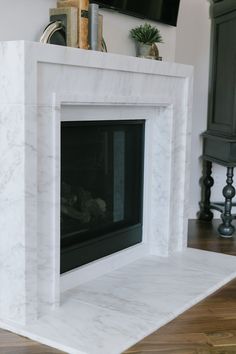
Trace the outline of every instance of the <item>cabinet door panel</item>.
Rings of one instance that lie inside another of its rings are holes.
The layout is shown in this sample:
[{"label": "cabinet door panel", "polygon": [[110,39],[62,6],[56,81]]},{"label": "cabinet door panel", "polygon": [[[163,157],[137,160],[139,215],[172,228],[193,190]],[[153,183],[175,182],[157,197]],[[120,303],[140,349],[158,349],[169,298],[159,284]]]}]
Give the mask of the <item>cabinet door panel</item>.
[{"label": "cabinet door panel", "polygon": [[227,133],[231,135],[235,134],[235,106],[236,70],[236,13],[231,14],[229,15],[223,16],[219,19],[215,20],[214,48],[212,61],[213,67],[213,86],[212,99],[210,113],[209,128],[223,133]]}]

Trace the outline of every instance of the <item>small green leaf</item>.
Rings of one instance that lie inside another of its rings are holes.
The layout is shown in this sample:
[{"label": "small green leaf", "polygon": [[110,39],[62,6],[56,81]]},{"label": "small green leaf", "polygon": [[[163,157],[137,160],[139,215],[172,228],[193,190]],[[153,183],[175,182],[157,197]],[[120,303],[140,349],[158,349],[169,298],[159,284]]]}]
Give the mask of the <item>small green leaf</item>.
[{"label": "small green leaf", "polygon": [[130,30],[130,37],[137,41],[145,44],[162,43],[163,43],[162,37],[158,28],[150,25],[150,24],[145,23],[144,25],[141,25],[137,27]]}]

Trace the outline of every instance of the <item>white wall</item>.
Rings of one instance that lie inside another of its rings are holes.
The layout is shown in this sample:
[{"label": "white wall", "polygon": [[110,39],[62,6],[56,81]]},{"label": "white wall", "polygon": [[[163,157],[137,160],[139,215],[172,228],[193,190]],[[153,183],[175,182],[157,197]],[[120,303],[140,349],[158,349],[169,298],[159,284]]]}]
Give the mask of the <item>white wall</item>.
[{"label": "white wall", "polygon": [[206,0],[181,0],[179,16],[177,27],[176,42],[176,61],[182,63],[194,65],[194,92],[193,113],[192,136],[192,163],[191,174],[190,197],[190,201],[189,218],[195,218],[198,210],[198,203],[200,199],[200,188],[199,181],[201,174],[202,167],[200,157],[202,153],[202,142],[200,136],[201,133],[206,130],[207,120],[208,83],[209,61],[210,37],[209,1]]},{"label": "white wall", "polygon": [[121,14],[108,10],[104,10],[100,12],[103,14],[104,22],[104,37],[108,47],[108,51],[115,53],[130,55],[135,55],[135,48],[134,41],[129,37],[129,33],[130,29],[146,22],[150,23],[159,28],[163,38],[164,42],[158,45],[160,52],[160,56],[162,56],[164,61],[174,61],[175,55],[176,27],[166,25],[150,21],[146,21],[129,16]]},{"label": "white wall", "polygon": [[[0,16],[0,40],[16,40],[20,39],[33,40],[38,40],[45,26],[48,22],[49,14],[49,7],[56,7],[56,0],[0,0],[1,9]],[[124,15],[107,10],[101,11],[104,16],[104,36],[106,40],[109,52],[111,52],[129,55],[135,55],[135,49],[133,41],[128,36],[130,29],[144,22],[143,20]],[[160,45],[160,54],[163,58],[165,60],[173,61],[175,56],[175,43],[176,29],[173,27],[161,24],[154,23],[161,31],[165,43]]]},{"label": "white wall", "polygon": [[55,8],[56,0],[0,0],[1,9],[0,14],[0,40],[18,40],[22,39],[29,40],[38,40],[45,26],[48,22],[49,15],[48,15],[50,6]]}]

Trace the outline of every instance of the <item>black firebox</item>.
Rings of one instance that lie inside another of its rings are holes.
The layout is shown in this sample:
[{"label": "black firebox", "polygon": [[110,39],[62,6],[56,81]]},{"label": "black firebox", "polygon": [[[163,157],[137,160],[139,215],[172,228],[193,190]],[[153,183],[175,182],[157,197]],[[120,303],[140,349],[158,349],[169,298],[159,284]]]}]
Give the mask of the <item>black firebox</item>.
[{"label": "black firebox", "polygon": [[141,120],[126,120],[122,121],[61,122],[61,273],[65,272],[134,245],[142,241],[142,206],[143,184],[144,138],[145,122]]}]

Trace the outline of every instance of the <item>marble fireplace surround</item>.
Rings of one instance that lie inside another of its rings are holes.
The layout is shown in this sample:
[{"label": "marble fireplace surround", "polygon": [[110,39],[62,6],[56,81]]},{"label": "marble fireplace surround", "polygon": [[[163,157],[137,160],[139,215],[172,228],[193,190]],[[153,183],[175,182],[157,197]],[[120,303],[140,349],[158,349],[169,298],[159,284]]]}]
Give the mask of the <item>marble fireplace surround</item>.
[{"label": "marble fireplace surround", "polygon": [[[161,62],[29,42],[18,41],[0,43],[0,201],[0,326],[70,353],[89,354],[117,354],[167,322],[236,276],[236,262],[234,257],[187,249],[187,223],[189,164],[193,67],[173,63]],[[143,218],[143,242],[137,245],[72,271],[60,276],[60,121],[77,120],[122,120],[145,119],[144,213]]]},{"label": "marble fireplace surround", "polygon": [[186,211],[187,195],[189,135],[191,104],[192,68],[174,63],[157,62],[110,54],[91,52],[21,41],[15,42],[4,42],[0,44],[0,81],[3,85],[0,95],[1,113],[1,135],[0,148],[2,159],[0,178],[0,229],[5,231],[0,236],[1,247],[0,251],[1,263],[0,273],[2,288],[0,306],[0,318],[24,324],[35,319],[50,306],[58,305],[60,301],[60,285],[64,290],[71,287],[72,280],[79,283],[86,273],[87,280],[93,277],[94,263],[89,269],[83,268],[80,273],[70,273],[61,279],[59,273],[60,249],[60,230],[59,226],[60,204],[60,120],[146,119],[146,127],[144,205],[144,228],[143,243],[127,251],[119,252],[120,262],[117,255],[108,257],[96,266],[102,274],[105,269],[124,265],[133,260],[148,254],[167,256],[186,247]]}]

